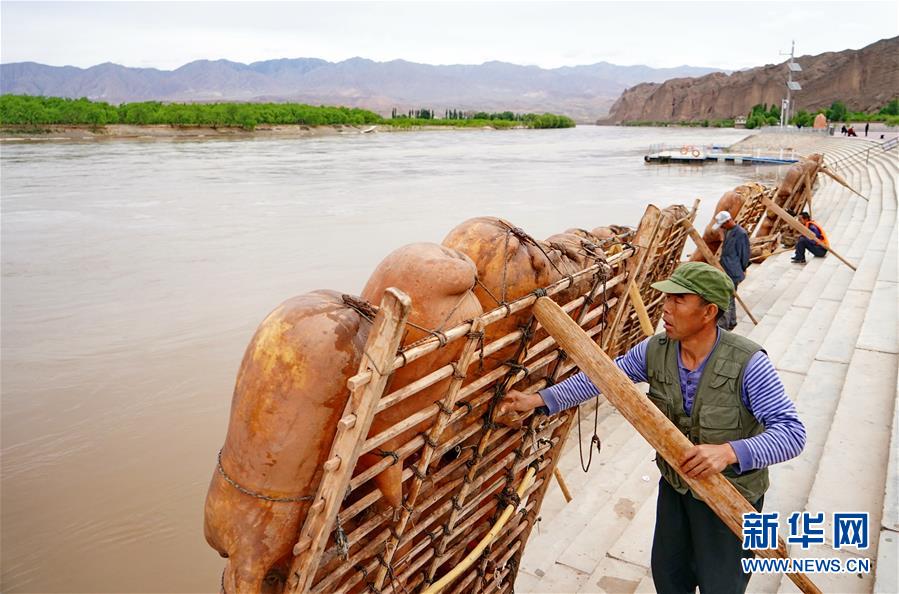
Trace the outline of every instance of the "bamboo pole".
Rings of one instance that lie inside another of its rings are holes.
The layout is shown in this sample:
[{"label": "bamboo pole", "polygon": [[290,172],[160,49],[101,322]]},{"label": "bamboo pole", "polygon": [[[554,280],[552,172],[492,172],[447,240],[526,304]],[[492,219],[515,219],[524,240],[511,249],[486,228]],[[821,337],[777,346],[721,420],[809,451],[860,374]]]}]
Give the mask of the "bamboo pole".
[{"label": "bamboo pole", "polygon": [[[768,209],[784,220],[784,222],[804,236],[816,242],[818,238],[806,227],[800,223],[793,217],[772,201],[766,197],[763,197],[763,201]],[[854,271],[858,269],[854,265],[838,253],[829,247],[827,251],[835,256],[835,257],[848,266]]]},{"label": "bamboo pole", "polygon": [[[720,473],[701,479],[690,478],[681,472],[680,463],[686,452],[694,446],[655,405],[640,392],[598,345],[584,335],[583,330],[549,299],[540,298],[534,306],[535,316],[566,351],[593,383],[650,444],[682,477],[695,495],[705,502],[739,539],[742,535],[742,515],[757,512],[731,483]],[[788,577],[806,594],[820,594],[820,590],[803,573],[789,573]],[[778,548],[753,551],[759,556],[771,558],[787,558],[786,544],[779,538]]]},{"label": "bamboo pole", "polygon": [[572,502],[573,497],[561,472],[556,466],[553,470],[553,475],[557,481],[560,488],[567,503],[568,502]]},{"label": "bamboo pole", "polygon": [[[628,282],[624,295],[630,294],[632,286],[636,286],[637,280],[643,276],[643,269],[650,252],[655,249],[655,241],[662,222],[661,212],[655,212],[657,217],[650,234],[649,240],[645,246],[638,246],[643,249],[643,253],[639,255],[639,259],[630,276]],[[602,348],[609,348],[627,307],[628,299],[622,298],[616,310],[614,319],[605,338],[605,342]]]},{"label": "bamboo pole", "polygon": [[[584,325],[590,313],[590,305],[594,300],[600,289],[600,277],[597,278],[588,294],[589,299],[584,299],[582,306],[577,316],[577,320],[579,327]],[[561,471],[558,467],[559,456],[554,456],[550,462],[553,475],[559,486],[567,503],[572,501],[573,497]],[[575,415],[571,416],[560,431],[561,443],[566,441]],[[561,374],[564,359],[560,358],[551,375],[552,382],[556,383]],[[610,299],[607,293],[608,281],[606,281],[603,291],[603,299],[607,304]],[[538,495],[538,500],[542,502],[544,489]],[[599,322],[599,326],[604,326],[608,321],[604,319]],[[601,313],[603,308],[598,306],[596,310]],[[555,341],[549,336],[550,341],[555,345]]]},{"label": "bamboo pole", "polygon": [[[867,201],[869,201],[869,199],[851,187],[845,179],[830,168],[826,163],[822,163],[819,167],[818,171],[827,175],[848,189],[855,194]],[[799,155],[802,160],[810,161],[811,160],[807,157]],[[853,157],[861,153],[860,152],[849,156]],[[870,148],[866,150],[870,152]],[[867,161],[867,155],[866,157],[866,163]]]},{"label": "bamboo pole", "polygon": [[[426,589],[422,594],[438,594],[469,568],[496,537],[514,513],[516,506],[510,503],[506,507],[497,521],[488,533],[470,553],[455,567],[446,575]],[[536,474],[534,468],[529,468],[517,490],[517,496],[521,497],[533,482]]]},{"label": "bamboo pole", "polygon": [[760,263],[769,258],[773,256],[788,252],[793,250],[794,248],[787,248],[781,248],[767,254],[762,254],[750,259],[754,263]]},{"label": "bamboo pole", "polygon": [[[682,224],[709,264],[714,266],[723,271],[723,268],[718,259],[711,251],[698,232],[689,221],[683,221]],[[734,294],[735,299],[741,306],[755,325],[759,323],[735,289]]]},{"label": "bamboo pole", "polygon": [[654,329],[646,308],[638,289],[636,285],[629,285],[629,295],[633,306],[637,314],[642,330],[647,337],[654,335]]},{"label": "bamboo pole", "polygon": [[[531,306],[538,297],[531,293],[505,305],[500,306],[483,314],[481,319],[485,327],[495,322],[508,317]],[[397,355],[393,362],[392,369],[398,369],[442,347],[441,341],[437,336],[426,339],[416,346],[404,351],[402,355]],[[602,264],[598,263],[565,277],[544,288],[548,297],[552,296],[569,288],[581,279],[597,272]],[[465,322],[444,332],[447,344],[466,335],[470,330],[471,322]],[[351,377],[347,382],[350,389],[355,390],[371,380],[372,374],[370,370],[365,370]],[[633,256],[625,251],[609,257],[608,262],[614,265]],[[607,286],[613,286],[611,279]]]},{"label": "bamboo pole", "polygon": [[803,190],[801,193],[800,200],[796,201],[792,208],[794,212],[808,211],[811,216],[813,211],[812,198],[813,197],[812,186],[817,171],[808,171],[803,178]]},{"label": "bamboo pole", "polygon": [[[492,424],[495,419],[495,411],[489,404],[485,415],[490,424],[484,430],[478,442],[473,462],[466,472],[466,479],[456,496],[457,506],[453,507],[446,524],[444,533],[440,536],[435,548],[435,555],[427,571],[429,579],[433,578],[446,551],[448,542],[448,534],[452,533],[461,516],[461,506],[465,504],[471,490],[471,482],[480,470],[483,463],[483,457],[485,453],[493,431]],[[514,384],[513,377],[519,373],[513,374],[506,373],[498,388],[504,397],[509,386]],[[528,355],[528,347],[527,343],[522,343],[519,348],[514,358],[516,364],[521,364]],[[492,394],[488,400],[493,399]]]},{"label": "bamboo pole", "polygon": [[394,287],[385,291],[378,314],[375,318],[358,372],[371,370],[371,380],[358,389],[352,391],[340,421],[314,502],[310,507],[293,552],[294,556],[288,575],[287,590],[292,593],[309,591],[316,567],[327,543],[330,527],[346,492],[358,456],[375,414],[376,407],[392,371],[396,353],[401,341],[406,321],[411,310],[411,300],[406,294]]},{"label": "bamboo pole", "polygon": [[474,359],[479,341],[483,336],[483,327],[480,319],[475,319],[472,323],[469,337],[464,346],[455,367],[453,378],[449,385],[436,420],[430,430],[418,463],[418,472],[413,480],[390,539],[386,545],[386,562],[380,566],[375,581],[375,588],[381,590],[387,573],[412,514],[412,510],[416,504],[424,481],[440,439],[448,423],[470,364]]},{"label": "bamboo pole", "polygon": [[827,166],[823,166],[820,170],[823,174],[824,173],[848,189],[855,194],[862,198],[866,201],[869,201],[869,199],[851,187],[848,183],[843,177],[829,169]]},{"label": "bamboo pole", "polygon": [[[442,486],[419,504],[418,515],[408,534],[413,537],[428,528],[450,509],[451,504],[447,501],[437,509],[430,509],[435,503],[460,486],[462,479],[444,480],[471,456],[463,454],[458,461],[440,470],[432,476],[434,483]],[[489,489],[480,489],[481,486],[513,462],[513,453],[509,455],[486,468],[484,472],[475,479],[473,488],[477,490],[477,496],[472,499],[472,505],[478,505],[491,496]],[[384,526],[376,535],[365,538],[366,546],[352,554],[355,559],[364,559],[374,555],[377,550],[390,537],[390,530]],[[335,586],[345,574],[340,574],[352,569],[351,565],[344,564],[316,584],[314,592],[337,593],[343,591]],[[484,458],[486,462],[491,462],[504,450],[512,445],[517,436],[507,434],[503,440],[498,439],[491,444],[497,448]],[[525,459],[524,467],[549,449],[545,446]],[[361,540],[355,531],[348,536],[351,546]],[[369,562],[368,572],[373,572],[380,563],[374,560]],[[380,527],[387,524],[379,524],[379,518],[374,518],[375,527]],[[427,510],[428,514],[423,514],[421,510]],[[370,527],[363,535],[371,531]],[[413,474],[407,469],[409,475]]]}]

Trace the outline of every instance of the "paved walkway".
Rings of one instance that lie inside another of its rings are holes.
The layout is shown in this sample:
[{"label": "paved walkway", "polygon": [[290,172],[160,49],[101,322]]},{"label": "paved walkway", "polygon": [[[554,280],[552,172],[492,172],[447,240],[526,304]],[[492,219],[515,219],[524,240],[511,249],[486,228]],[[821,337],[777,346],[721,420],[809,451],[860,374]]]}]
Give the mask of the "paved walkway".
[{"label": "paved walkway", "polygon": [[[899,171],[899,148],[885,153],[877,143],[856,139],[793,136],[798,152],[824,151],[826,160],[870,201],[866,202],[822,174],[813,204],[813,215],[826,229],[834,248],[858,266],[855,273],[832,256],[800,266],[789,263],[790,253],[781,254],[751,268],[740,292],[760,322],[756,327],[742,315],[736,331],[764,345],[775,364],[808,429],[808,444],[799,458],[771,468],[771,485],[764,509],[781,512],[781,536],[787,536],[785,520],[793,510],[826,511],[828,536],[833,511],[867,511],[870,515],[872,546],[863,554],[832,550],[831,542],[805,551],[795,546],[790,554],[797,557],[865,556],[877,561],[872,575],[816,575],[812,577],[825,593],[899,592],[899,476],[897,472],[899,441],[897,310],[897,175]],[[655,592],[648,569],[659,474],[653,461],[654,451],[601,396],[597,404],[603,448],[587,474],[581,472],[575,428],[566,444],[559,465],[575,498],[567,505],[555,483],[548,489],[538,524],[526,546],[515,587],[518,593],[642,593]],[[749,585],[749,592],[794,592],[798,590],[782,575],[755,575]],[[582,414],[582,438],[586,447],[593,429],[593,413]]]}]

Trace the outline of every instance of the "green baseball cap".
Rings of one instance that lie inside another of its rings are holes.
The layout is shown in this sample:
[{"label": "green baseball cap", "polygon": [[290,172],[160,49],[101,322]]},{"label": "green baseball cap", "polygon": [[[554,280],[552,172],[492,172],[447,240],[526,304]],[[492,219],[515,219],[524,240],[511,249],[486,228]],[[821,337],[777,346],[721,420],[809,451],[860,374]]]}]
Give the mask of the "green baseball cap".
[{"label": "green baseball cap", "polygon": [[680,265],[667,280],[660,281],[652,284],[653,288],[665,293],[678,294],[695,294],[718,306],[719,310],[723,311],[727,310],[734,292],[734,287],[733,283],[726,273],[704,262],[687,262]]}]

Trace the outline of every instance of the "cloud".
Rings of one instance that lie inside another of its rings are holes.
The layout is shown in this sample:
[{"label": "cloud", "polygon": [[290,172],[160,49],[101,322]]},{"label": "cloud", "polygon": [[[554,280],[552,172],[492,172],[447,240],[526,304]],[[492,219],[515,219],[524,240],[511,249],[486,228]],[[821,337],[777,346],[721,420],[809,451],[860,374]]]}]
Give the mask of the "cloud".
[{"label": "cloud", "polygon": [[7,62],[31,60],[54,65],[70,64],[85,67],[108,61],[128,65],[172,69],[199,58],[223,58],[244,62],[286,57],[317,57],[336,62],[356,55],[380,61],[395,59],[437,64],[481,63],[493,60],[552,67],[610,61],[616,63],[671,67],[685,64],[733,69],[780,61],[792,38],[796,37],[798,54],[808,54],[862,47],[878,39],[895,35],[899,8],[894,2],[781,3],[777,2],[507,2],[480,3],[455,2],[261,2],[61,2],[3,2],[1,60]]}]

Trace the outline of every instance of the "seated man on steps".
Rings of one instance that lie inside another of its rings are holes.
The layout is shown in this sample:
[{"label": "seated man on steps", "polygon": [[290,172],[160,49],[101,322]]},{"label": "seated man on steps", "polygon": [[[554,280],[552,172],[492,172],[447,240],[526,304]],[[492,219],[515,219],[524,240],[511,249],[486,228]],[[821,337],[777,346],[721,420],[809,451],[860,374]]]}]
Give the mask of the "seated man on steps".
[{"label": "seated man on steps", "polygon": [[[725,273],[704,262],[682,263],[669,279],[651,285],[666,295],[663,313],[665,331],[645,340],[614,361],[634,383],[649,382],[649,398],[694,444],[679,464],[680,471],[694,479],[721,472],[756,509],[760,510],[769,484],[767,466],[796,457],[805,446],[806,432],[772,363],[760,345],[716,326],[716,320],[729,305],[734,285]],[[684,594],[699,591],[710,594],[743,594],[751,576],[743,572],[741,558],[751,555],[708,505],[694,496],[681,476],[659,456],[656,461],[661,472],[651,563],[654,585],[660,594]],[[546,414],[554,414],[598,396],[598,390],[582,372],[533,395],[511,390],[499,405],[500,417],[539,408]]]},{"label": "seated man on steps", "polygon": [[790,261],[794,263],[806,264],[805,253],[806,249],[816,257],[824,257],[829,249],[829,241],[823,229],[817,222],[813,221],[807,212],[801,212],[798,216],[798,220],[816,236],[817,240],[814,241],[804,236],[800,236],[796,244],[794,257]]}]

